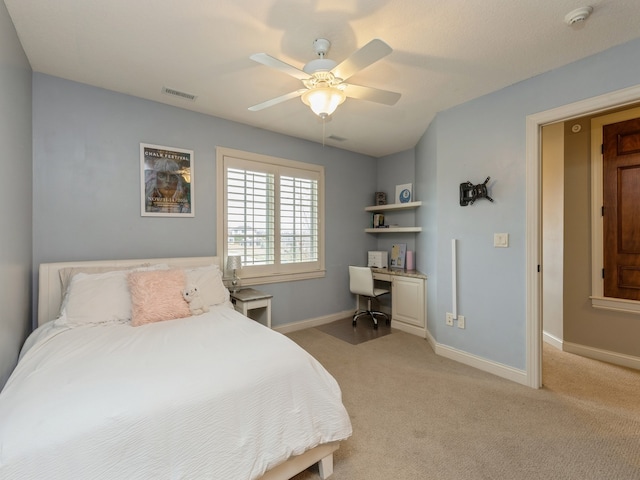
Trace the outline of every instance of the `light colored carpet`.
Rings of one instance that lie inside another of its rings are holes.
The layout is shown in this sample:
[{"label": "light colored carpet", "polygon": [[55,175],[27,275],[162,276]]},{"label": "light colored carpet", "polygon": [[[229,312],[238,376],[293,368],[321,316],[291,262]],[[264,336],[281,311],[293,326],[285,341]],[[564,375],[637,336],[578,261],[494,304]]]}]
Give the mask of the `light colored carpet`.
[{"label": "light colored carpet", "polygon": [[[400,480],[404,479],[473,480],[525,479],[640,480],[640,372],[581,358],[546,347],[544,355],[544,389],[531,389],[435,355],[425,340],[399,331],[359,345],[352,345],[313,328],[287,335],[316,357],[336,378],[342,389],[344,402],[352,421],[354,433],[335,454],[333,480]],[[315,480],[319,478],[316,466],[293,478],[297,480]]]}]

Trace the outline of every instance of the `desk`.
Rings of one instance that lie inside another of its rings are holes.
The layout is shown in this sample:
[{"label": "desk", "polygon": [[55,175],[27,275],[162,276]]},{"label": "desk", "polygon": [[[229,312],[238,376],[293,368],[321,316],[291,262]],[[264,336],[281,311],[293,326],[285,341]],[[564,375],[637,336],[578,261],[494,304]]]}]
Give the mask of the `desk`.
[{"label": "desk", "polygon": [[416,270],[409,271],[403,270],[372,268],[374,280],[389,283],[391,287],[391,327],[426,338],[427,319],[426,314],[426,275]]},{"label": "desk", "polygon": [[[231,301],[237,311],[249,317],[249,311],[264,308],[266,315],[266,320],[261,322],[271,329],[271,303],[272,295],[264,293],[252,288],[245,288],[230,293]],[[260,321],[259,319],[255,318],[255,320]]]}]

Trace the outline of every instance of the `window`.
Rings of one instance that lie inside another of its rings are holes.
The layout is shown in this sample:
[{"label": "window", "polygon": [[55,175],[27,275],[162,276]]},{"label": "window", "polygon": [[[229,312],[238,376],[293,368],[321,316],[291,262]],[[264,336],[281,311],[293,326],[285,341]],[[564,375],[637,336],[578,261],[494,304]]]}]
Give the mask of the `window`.
[{"label": "window", "polygon": [[218,255],[224,258],[230,255],[240,255],[242,259],[242,270],[240,276],[244,285],[295,280],[324,276],[324,242],[323,227],[324,183],[324,168],[321,166],[217,147]]}]

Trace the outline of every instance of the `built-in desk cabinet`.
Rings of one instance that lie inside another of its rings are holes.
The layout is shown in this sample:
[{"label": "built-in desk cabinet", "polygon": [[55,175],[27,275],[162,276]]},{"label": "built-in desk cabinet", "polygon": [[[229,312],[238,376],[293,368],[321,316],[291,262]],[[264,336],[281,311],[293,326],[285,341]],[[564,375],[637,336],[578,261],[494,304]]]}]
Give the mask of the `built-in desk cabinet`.
[{"label": "built-in desk cabinet", "polygon": [[375,280],[391,283],[391,327],[426,338],[426,276],[416,271],[395,271],[383,269],[373,269],[373,275]]}]

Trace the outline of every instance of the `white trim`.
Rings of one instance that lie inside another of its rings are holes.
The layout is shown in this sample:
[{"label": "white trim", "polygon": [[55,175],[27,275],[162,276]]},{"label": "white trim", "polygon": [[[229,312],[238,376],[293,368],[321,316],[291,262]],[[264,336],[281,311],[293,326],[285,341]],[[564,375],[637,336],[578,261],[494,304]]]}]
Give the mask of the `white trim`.
[{"label": "white trim", "polygon": [[543,339],[544,343],[548,344],[559,350],[563,350],[563,340],[545,331],[543,331]]},{"label": "white trim", "polygon": [[640,85],[624,89],[527,116],[526,121],[526,223],[527,227],[526,238],[526,281],[527,285],[526,314],[526,379],[526,384],[534,388],[540,388],[542,384],[541,353],[542,324],[540,313],[541,296],[540,275],[537,270],[541,257],[540,253],[541,241],[540,207],[541,203],[540,180],[540,143],[541,139],[540,130],[543,125],[604,111],[613,107],[628,105],[638,101],[640,97]]},{"label": "white trim", "polygon": [[427,330],[426,333],[426,339],[429,344],[434,352],[435,352],[437,344],[436,340],[435,339],[431,333]]},{"label": "white trim", "polygon": [[245,287],[269,284],[274,283],[280,283],[318,278],[323,278],[326,274],[326,269],[314,271],[273,275],[264,276],[246,277],[239,277],[241,286]]},{"label": "white trim", "polygon": [[325,316],[289,323],[274,327],[272,328],[280,333],[285,334],[318,326],[330,323],[345,318],[353,316],[353,310],[351,309]]},{"label": "white trim", "polygon": [[539,389],[542,385],[542,371],[541,338],[542,334],[541,315],[541,272],[538,271],[541,264],[541,154],[541,127],[544,120],[537,115],[527,117],[526,122],[526,296],[526,385]]},{"label": "white trim", "polygon": [[568,342],[564,342],[563,351],[609,363],[621,366],[640,370],[640,357],[633,356],[596,348],[572,343]]},{"label": "white trim", "polygon": [[391,328],[424,338],[425,338],[425,331],[424,327],[419,327],[411,325],[397,321],[395,321],[391,317]]},{"label": "white trim", "polygon": [[608,297],[604,297],[590,296],[592,307],[597,308],[633,314],[640,314],[640,301],[623,299]]},{"label": "white trim", "polygon": [[515,382],[524,385],[528,385],[527,380],[527,373],[524,371],[465,352],[446,345],[436,343],[435,350],[436,354],[478,369]]}]

